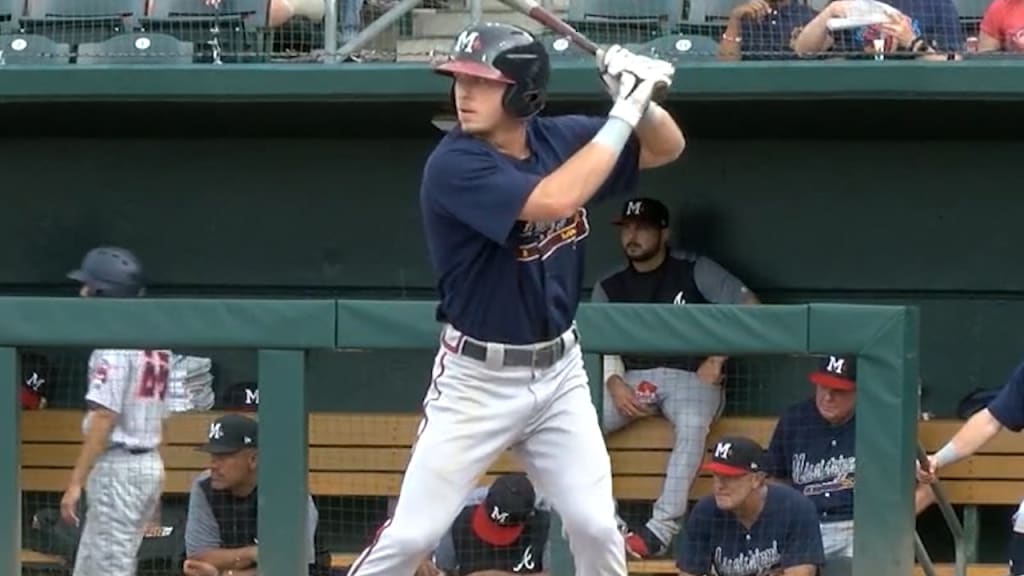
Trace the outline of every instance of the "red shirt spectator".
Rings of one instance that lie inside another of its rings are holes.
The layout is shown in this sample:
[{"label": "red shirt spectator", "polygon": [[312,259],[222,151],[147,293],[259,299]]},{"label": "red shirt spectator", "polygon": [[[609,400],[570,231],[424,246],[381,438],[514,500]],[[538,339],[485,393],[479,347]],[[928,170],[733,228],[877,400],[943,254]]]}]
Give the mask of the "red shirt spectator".
[{"label": "red shirt spectator", "polygon": [[986,10],[980,25],[979,52],[988,52],[993,51],[1024,52],[1024,1],[1018,0],[993,0]]}]

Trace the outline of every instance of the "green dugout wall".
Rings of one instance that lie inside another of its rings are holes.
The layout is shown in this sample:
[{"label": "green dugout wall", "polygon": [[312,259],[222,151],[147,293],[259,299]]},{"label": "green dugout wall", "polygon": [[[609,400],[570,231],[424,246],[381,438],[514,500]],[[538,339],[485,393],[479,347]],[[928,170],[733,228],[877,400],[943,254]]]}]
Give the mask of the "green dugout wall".
[{"label": "green dugout wall", "polygon": [[[304,535],[292,527],[304,525],[307,427],[304,360],[309,350],[347,348],[431,349],[436,345],[437,327],[431,318],[432,302],[404,303],[363,301],[175,300],[114,301],[0,298],[0,385],[8,390],[0,439],[0,502],[8,510],[19,510],[19,410],[14,399],[17,385],[16,347],[53,345],[140,347],[144,346],[258,348],[261,395],[260,540],[262,569],[271,574],[304,573]],[[731,354],[849,353],[858,355],[857,504],[854,521],[864,529],[856,531],[854,576],[911,574],[912,564],[914,459],[916,438],[918,355],[916,310],[904,307],[821,305],[751,307],[644,305],[585,305],[578,315],[584,349],[587,354],[616,351],[660,353],[725,351]],[[0,525],[0,557],[5,559],[4,573],[18,574],[21,520],[18,514],[8,514]],[[571,573],[563,542],[554,553],[555,574]]]}]

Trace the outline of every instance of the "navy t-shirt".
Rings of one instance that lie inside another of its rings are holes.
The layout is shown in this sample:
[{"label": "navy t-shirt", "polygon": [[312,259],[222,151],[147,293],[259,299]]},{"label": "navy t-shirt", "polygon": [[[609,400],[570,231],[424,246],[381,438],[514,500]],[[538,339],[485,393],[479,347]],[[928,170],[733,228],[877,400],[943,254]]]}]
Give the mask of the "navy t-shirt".
[{"label": "navy t-shirt", "polygon": [[712,568],[718,576],[756,576],[799,565],[824,565],[824,554],[820,529],[813,503],[791,487],[768,484],[765,504],[759,517],[749,529],[739,522],[732,512],[719,510],[712,495],[702,497],[691,511],[678,553],[677,566],[682,572],[696,576],[712,574]]},{"label": "navy t-shirt", "polygon": [[810,399],[798,403],[788,408],[779,419],[769,444],[767,473],[777,478],[787,480],[814,503],[822,522],[853,520],[855,470],[855,418],[839,425],[833,425],[823,418],[816,408],[814,400]]},{"label": "navy t-shirt", "polygon": [[[479,340],[512,344],[528,344],[555,338],[570,328],[577,310],[583,276],[584,246],[591,229],[586,208],[580,208],[572,217],[556,221],[524,222],[518,219],[528,197],[537,184],[592,139],[607,119],[603,117],[564,116],[556,117],[534,117],[527,122],[526,133],[530,157],[522,161],[502,154],[488,144],[455,128],[445,136],[429,157],[424,170],[420,198],[429,253],[438,283],[440,300],[436,318]],[[639,141],[633,136],[620,156],[613,172],[593,199],[634,191],[639,169]]]},{"label": "navy t-shirt", "polygon": [[1006,428],[1015,432],[1024,429],[1024,361],[1015,368],[1015,369],[996,397],[990,403],[987,408],[994,418]]}]

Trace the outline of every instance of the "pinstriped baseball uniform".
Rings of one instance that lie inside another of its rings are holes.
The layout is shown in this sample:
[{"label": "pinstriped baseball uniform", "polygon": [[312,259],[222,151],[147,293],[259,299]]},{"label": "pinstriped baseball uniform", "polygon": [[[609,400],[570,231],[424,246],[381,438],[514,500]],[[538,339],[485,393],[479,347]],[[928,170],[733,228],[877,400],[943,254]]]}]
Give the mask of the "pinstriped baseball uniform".
[{"label": "pinstriped baseball uniform", "polygon": [[[152,517],[159,502],[164,469],[158,449],[162,439],[162,422],[166,414],[164,399],[168,379],[170,352],[166,350],[124,350],[106,349],[93,351],[89,360],[88,392],[85,397],[91,408],[102,407],[117,414],[115,423],[108,439],[108,448],[97,460],[87,480],[85,489],[87,508],[73,576],[135,576],[136,557],[147,521]],[[92,413],[91,409],[82,423],[83,434],[89,429]]]}]

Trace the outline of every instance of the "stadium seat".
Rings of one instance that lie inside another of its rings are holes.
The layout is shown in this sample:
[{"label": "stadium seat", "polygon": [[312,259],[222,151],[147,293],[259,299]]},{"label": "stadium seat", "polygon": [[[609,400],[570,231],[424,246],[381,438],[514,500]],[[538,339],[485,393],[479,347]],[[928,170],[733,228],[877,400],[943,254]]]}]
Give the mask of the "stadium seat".
[{"label": "stadium seat", "polygon": [[70,57],[70,46],[66,44],[59,44],[48,38],[36,35],[14,34],[0,35],[0,66],[27,64],[33,65],[48,64],[68,64]]},{"label": "stadium seat", "polygon": [[86,43],[78,45],[77,56],[77,64],[189,64],[193,62],[193,44],[181,41],[171,36],[162,34],[132,33],[117,36],[100,43]]},{"label": "stadium seat", "polygon": [[556,34],[546,33],[537,36],[538,40],[542,42],[552,60],[559,61],[588,61],[593,62],[594,57],[577,46],[566,37]]},{"label": "stadium seat", "polygon": [[644,44],[640,49],[641,54],[674,62],[685,59],[715,59],[718,51],[718,43],[713,39],[706,36],[674,34],[659,37]]},{"label": "stadium seat", "polygon": [[0,0],[0,34],[9,32],[18,29],[20,18],[24,15],[25,5],[25,0]]},{"label": "stadium seat", "polygon": [[[141,28],[146,31],[167,34],[184,41],[205,44],[217,39],[221,46],[230,49],[240,49],[248,43],[259,43],[259,35],[268,25],[270,0],[223,0],[218,6],[208,6],[204,0],[151,0],[149,13],[139,21]],[[248,46],[257,51],[260,46]]]},{"label": "stadium seat", "polygon": [[26,15],[20,19],[21,28],[24,33],[47,36],[55,41],[76,44],[87,42],[99,42],[134,29],[135,19],[143,14],[146,0],[27,0]]},{"label": "stadium seat", "polygon": [[567,20],[577,28],[586,30],[589,35],[601,38],[591,38],[600,43],[625,43],[635,41],[643,42],[655,35],[669,33],[674,30],[680,20],[682,9],[682,2],[678,0],[570,0]]}]

